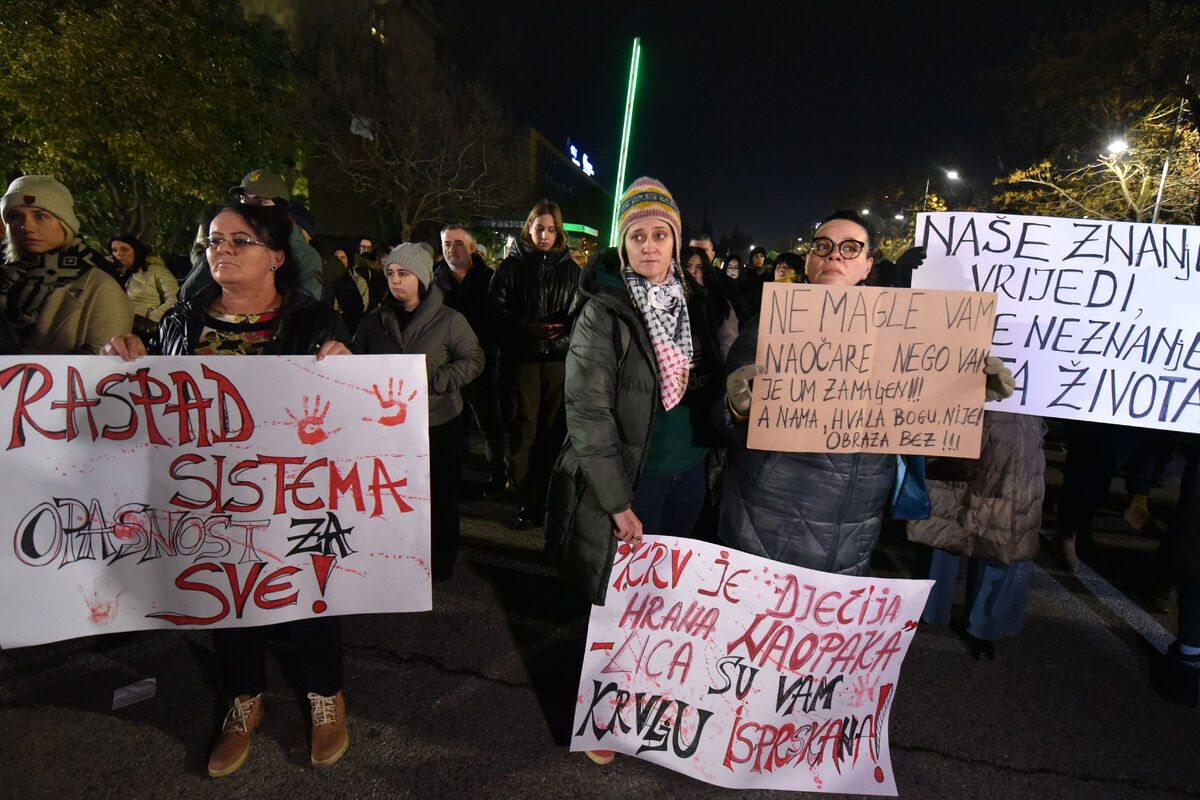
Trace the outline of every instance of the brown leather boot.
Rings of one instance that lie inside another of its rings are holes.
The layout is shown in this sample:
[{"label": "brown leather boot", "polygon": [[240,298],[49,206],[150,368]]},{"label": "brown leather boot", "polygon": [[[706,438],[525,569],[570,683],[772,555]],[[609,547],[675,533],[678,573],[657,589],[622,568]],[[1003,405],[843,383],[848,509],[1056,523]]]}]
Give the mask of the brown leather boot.
[{"label": "brown leather boot", "polygon": [[247,758],[250,746],[250,736],[261,720],[263,713],[262,694],[256,696],[240,695],[234,698],[224,721],[222,729],[212,749],[208,763],[208,774],[212,777],[223,777],[231,774],[241,767]]},{"label": "brown leather boot", "polygon": [[328,766],[337,762],[347,750],[349,745],[344,699],[340,691],[332,696],[323,696],[313,693],[307,694],[310,701],[312,721],[311,762],[313,766]]}]

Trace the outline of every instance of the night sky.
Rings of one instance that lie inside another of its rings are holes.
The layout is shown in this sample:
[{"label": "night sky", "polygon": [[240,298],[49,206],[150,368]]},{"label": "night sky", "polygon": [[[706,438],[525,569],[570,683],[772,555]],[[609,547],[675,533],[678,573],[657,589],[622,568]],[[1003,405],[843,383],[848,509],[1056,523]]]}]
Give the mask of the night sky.
[{"label": "night sky", "polygon": [[510,111],[512,124],[534,126],[564,151],[568,137],[592,157],[600,181],[611,187],[615,181],[627,72],[633,36],[642,36],[642,61],[627,182],[643,174],[659,178],[674,192],[689,229],[700,228],[706,213],[718,237],[737,228],[770,248],[791,240],[835,207],[862,203],[891,181],[921,189],[928,174],[938,181],[939,169],[959,169],[975,197],[986,196],[999,170],[1023,165],[1006,144],[1005,114],[987,73],[1004,64],[1019,63],[1033,32],[1063,25],[1062,2],[808,3],[584,3],[574,4],[494,3],[447,0],[436,11],[465,76],[478,76]]}]

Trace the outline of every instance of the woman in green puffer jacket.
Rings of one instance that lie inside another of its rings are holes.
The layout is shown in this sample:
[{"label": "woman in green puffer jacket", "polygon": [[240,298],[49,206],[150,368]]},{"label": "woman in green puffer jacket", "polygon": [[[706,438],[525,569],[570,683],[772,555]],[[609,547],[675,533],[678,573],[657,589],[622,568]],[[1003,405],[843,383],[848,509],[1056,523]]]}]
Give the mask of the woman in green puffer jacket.
[{"label": "woman in green puffer jacket", "polygon": [[645,177],[634,182],[621,200],[618,225],[620,249],[600,254],[585,270],[579,283],[583,304],[574,323],[566,364],[565,403],[569,436],[554,467],[549,494],[546,551],[566,578],[594,604],[602,604],[619,542],[638,547],[644,533],[689,536],[703,504],[706,490],[705,459],[712,440],[708,418],[721,365],[720,353],[701,287],[679,267],[680,215],[671,195],[660,182]]}]

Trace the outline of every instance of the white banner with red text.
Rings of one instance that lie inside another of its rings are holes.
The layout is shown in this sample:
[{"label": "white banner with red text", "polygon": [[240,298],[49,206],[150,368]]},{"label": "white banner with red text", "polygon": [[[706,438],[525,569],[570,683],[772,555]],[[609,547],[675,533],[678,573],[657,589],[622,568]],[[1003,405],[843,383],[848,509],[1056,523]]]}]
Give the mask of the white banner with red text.
[{"label": "white banner with red text", "polygon": [[0,529],[8,543],[0,553],[0,647],[12,648],[102,633],[156,628],[260,626],[318,615],[430,610],[430,529],[426,371],[423,356],[246,357],[144,357],[131,362],[100,356],[28,356],[0,358],[0,464],[7,488]]},{"label": "white banner with red text", "polygon": [[572,732],[571,750],[608,750],[633,755],[718,786],[886,795],[897,794],[888,748],[888,719],[895,697],[900,668],[914,633],[932,581],[848,577],[803,569],[696,540],[652,536],[634,553],[623,543],[619,547],[604,606],[593,606]]}]

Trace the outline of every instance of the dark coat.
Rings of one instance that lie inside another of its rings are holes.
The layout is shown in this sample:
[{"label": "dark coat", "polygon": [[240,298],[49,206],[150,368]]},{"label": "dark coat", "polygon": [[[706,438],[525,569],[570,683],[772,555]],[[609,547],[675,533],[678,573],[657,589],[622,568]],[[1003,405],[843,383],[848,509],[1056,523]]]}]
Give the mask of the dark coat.
[{"label": "dark coat", "polygon": [[484,352],[487,366],[495,362],[496,338],[491,329],[488,310],[490,287],[493,271],[478,253],[472,253],[473,266],[461,281],[454,276],[448,264],[443,260],[436,262],[433,272],[433,282],[441,291],[444,304],[465,317]]},{"label": "dark coat", "polygon": [[489,300],[490,321],[503,359],[508,363],[558,361],[565,360],[569,338],[565,335],[551,340],[536,339],[527,335],[526,326],[539,323],[564,324],[569,323],[576,290],[580,279],[580,268],[571,258],[568,250],[543,252],[518,238],[515,250],[501,262],[491,280]]},{"label": "dark coat", "polygon": [[[302,290],[294,290],[287,295],[276,319],[271,337],[263,351],[263,355],[314,355],[324,342],[334,339],[350,346],[351,340],[341,316],[329,305],[320,302]],[[204,329],[207,310],[220,293],[220,287],[214,283],[199,290],[196,295],[175,305],[162,319],[156,333],[151,339],[147,350],[153,355],[192,355]]]},{"label": "dark coat", "polygon": [[[594,604],[603,605],[618,541],[613,534],[613,515],[631,507],[647,456],[653,418],[661,404],[655,356],[643,318],[634,305],[621,278],[615,251],[603,251],[588,265],[580,280],[581,305],[571,333],[566,361],[565,400],[568,435],[550,479],[545,551],[567,580]],[[702,288],[685,274],[694,346],[705,351],[705,359],[713,367],[711,379],[719,375],[719,352],[708,320]],[[690,383],[683,403],[696,403],[693,418],[698,444],[709,431],[706,416],[713,397],[707,385]]]},{"label": "dark coat", "polygon": [[398,315],[399,303],[389,296],[378,307],[367,314],[356,333],[355,341],[363,354],[425,354],[429,399],[429,423],[431,427],[449,422],[462,413],[463,403],[460,390],[482,372],[484,361],[483,352],[467,320],[458,312],[445,306],[439,289],[433,285],[402,327]]},{"label": "dark coat", "polygon": [[927,519],[908,522],[908,539],[953,553],[1010,563],[1032,560],[1038,553],[1045,484],[1045,456],[1042,443],[1047,426],[1040,417],[988,410],[984,415],[981,450],[976,469],[969,480],[927,480],[932,515]]},{"label": "dark coat", "polygon": [[[748,553],[815,570],[860,576],[868,574],[871,554],[879,538],[885,509],[894,483],[896,456],[888,454],[864,453],[802,453],[752,450],[745,447],[747,423],[735,423],[729,410],[727,393],[722,392],[714,415],[735,446],[731,447],[721,498],[718,537],[727,544]],[[726,373],[755,361],[757,348],[758,318],[749,320],[728,354]]]},{"label": "dark coat", "polygon": [[1189,584],[1200,585],[1200,437],[1187,433],[1182,440],[1187,458],[1180,482],[1180,498],[1176,516],[1169,529],[1164,543],[1167,557],[1171,565]]}]

